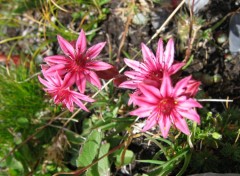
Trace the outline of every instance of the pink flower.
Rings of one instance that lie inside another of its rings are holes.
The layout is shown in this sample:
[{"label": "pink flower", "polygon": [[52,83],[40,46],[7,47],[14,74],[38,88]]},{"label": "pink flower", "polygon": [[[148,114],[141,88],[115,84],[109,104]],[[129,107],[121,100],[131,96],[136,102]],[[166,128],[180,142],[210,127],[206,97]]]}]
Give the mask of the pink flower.
[{"label": "pink flower", "polygon": [[65,56],[59,55],[50,56],[45,58],[44,60],[50,67],[46,70],[46,74],[50,75],[54,75],[57,70],[60,76],[68,78],[67,82],[69,82],[69,85],[73,85],[75,83],[81,93],[84,93],[86,86],[86,80],[100,89],[101,85],[99,78],[95,72],[95,71],[99,71],[106,70],[113,67],[111,65],[102,61],[98,61],[94,59],[99,55],[99,54],[105,45],[105,41],[97,44],[87,49],[87,42],[85,34],[83,30],[81,30],[80,34],[74,46],[59,35],[57,36],[58,42]]},{"label": "pink flower", "polygon": [[156,52],[156,57],[152,52],[146,45],[142,43],[142,48],[143,62],[139,62],[134,60],[126,59],[124,59],[125,63],[134,70],[132,71],[127,71],[124,73],[128,78],[129,76],[130,80],[126,81],[119,85],[119,87],[132,89],[136,89],[138,86],[138,84],[144,81],[157,87],[160,87],[162,81],[163,75],[164,71],[165,72],[169,75],[175,74],[184,64],[185,63],[179,63],[173,64],[174,60],[174,43],[173,39],[170,39],[167,44],[165,51],[164,50],[163,45],[163,41],[160,39],[158,43],[157,51]]},{"label": "pink flower", "polygon": [[64,106],[66,106],[69,110],[69,111],[73,112],[74,108],[74,103],[87,112],[88,110],[85,106],[81,101],[82,100],[89,102],[93,102],[95,101],[91,98],[85,95],[75,91],[69,89],[71,88],[69,87],[71,83],[69,82],[70,78],[69,77],[70,75],[65,76],[64,80],[62,80],[62,79],[57,72],[56,72],[50,76],[47,76],[44,71],[43,73],[45,77],[47,79],[46,80],[41,78],[40,75],[38,78],[41,83],[45,86],[44,90],[52,96],[55,104],[60,104],[60,103]]},{"label": "pink flower", "polygon": [[160,89],[157,88],[151,85],[145,84],[143,83],[138,86],[143,95],[139,96],[133,96],[132,100],[139,108],[129,113],[132,115],[135,115],[141,117],[147,117],[146,124],[142,131],[146,131],[158,124],[163,137],[165,138],[168,136],[169,130],[172,123],[178,129],[187,135],[191,134],[186,123],[185,118],[195,121],[199,124],[200,122],[200,118],[195,109],[195,107],[202,107],[195,99],[189,98],[185,95],[185,90],[187,85],[191,78],[191,75],[185,78],[176,83],[175,87],[173,87],[169,76],[167,75],[163,77],[162,83]]},{"label": "pink flower", "polygon": [[187,85],[186,87],[185,94],[191,97],[194,97],[197,93],[199,89],[199,87],[201,84],[201,82],[199,81],[194,80],[190,80]]}]

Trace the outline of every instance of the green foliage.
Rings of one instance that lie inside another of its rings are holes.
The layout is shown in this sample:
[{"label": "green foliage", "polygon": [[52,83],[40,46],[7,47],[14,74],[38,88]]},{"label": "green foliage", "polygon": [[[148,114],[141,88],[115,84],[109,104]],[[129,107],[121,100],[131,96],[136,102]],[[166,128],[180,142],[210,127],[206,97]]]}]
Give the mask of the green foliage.
[{"label": "green foliage", "polygon": [[11,70],[10,75],[7,74],[7,70],[5,70],[2,66],[0,72],[1,73],[0,80],[0,105],[1,109],[0,114],[0,119],[2,122],[0,125],[0,134],[5,134],[0,137],[1,143],[5,143],[8,138],[14,138],[15,135],[15,140],[17,140],[17,134],[20,130],[21,133],[30,132],[29,128],[31,124],[36,123],[37,120],[36,113],[47,105],[44,102],[43,92],[41,91],[40,86],[36,78],[32,80],[21,83],[18,82],[26,79],[29,74],[28,68],[18,68],[14,70]]},{"label": "green foliage", "polygon": [[0,67],[0,117],[0,145],[1,149],[0,154],[0,160],[4,157],[15,147],[20,147],[10,155],[12,156],[7,158],[3,167],[9,168],[5,171],[11,175],[25,175],[38,166],[37,164],[41,161],[44,155],[44,145],[48,143],[55,134],[56,136],[56,130],[48,127],[44,129],[44,133],[36,133],[36,136],[30,136],[35,133],[37,129],[45,124],[48,119],[40,118],[47,114],[54,108],[47,108],[47,104],[45,100],[45,96],[36,76],[31,78],[31,75],[35,72],[35,68],[30,64],[25,64],[25,62],[22,58],[20,65],[16,66],[11,64],[10,67]]},{"label": "green foliage", "polygon": [[[92,40],[100,30],[100,24],[106,19],[109,12],[109,0],[71,0],[67,1],[59,0],[50,1],[40,0],[13,0],[9,1],[0,0],[0,43],[4,48],[4,53],[0,53],[8,60],[7,64],[1,61],[0,72],[0,160],[5,157],[0,164],[0,175],[8,175],[12,176],[23,175],[51,175],[61,172],[76,172],[84,168],[85,172],[81,175],[96,176],[118,174],[124,167],[128,172],[132,166],[131,175],[146,172],[141,175],[177,175],[177,176],[199,172],[239,172],[240,158],[239,133],[240,125],[239,117],[240,111],[239,107],[226,109],[216,112],[212,111],[210,104],[205,104],[199,111],[201,118],[201,126],[188,121],[191,133],[189,137],[178,133],[172,127],[168,140],[160,137],[157,129],[142,134],[137,125],[141,124],[144,120],[140,119],[136,123],[136,118],[127,114],[134,108],[128,105],[129,92],[120,90],[111,83],[102,90],[95,98],[96,102],[88,106],[90,113],[82,111],[69,120],[72,115],[59,106],[53,105],[43,90],[37,78],[39,65],[36,61],[38,57],[40,62],[49,52],[58,53],[58,47],[56,47],[56,35],[59,34],[70,40],[75,40],[80,29],[87,31],[88,42]],[[194,41],[209,40],[213,39],[213,32],[219,25],[203,30],[199,28],[205,24],[201,17],[193,18],[193,33],[197,32]],[[179,19],[178,35],[180,44],[180,51],[186,48],[189,35],[189,15],[182,15]],[[20,64],[13,65],[11,58],[15,54],[20,57]],[[193,64],[195,56],[193,52],[184,68],[184,69]],[[20,34],[18,29],[26,29],[26,35]],[[90,94],[95,91],[93,86],[92,89],[87,90]],[[126,57],[131,58],[130,54],[123,51]],[[16,33],[10,33],[13,28]],[[203,98],[199,94],[197,98]]]},{"label": "green foliage", "polygon": [[22,14],[23,13],[28,10],[32,10],[36,9],[41,5],[43,1],[41,0],[37,0],[33,1],[29,0],[24,0],[24,2],[23,2],[20,0],[15,0],[16,5],[17,3],[17,8],[13,11],[16,13]]},{"label": "green foliage", "polygon": [[[211,112],[205,112],[206,117],[203,121],[202,127],[196,129],[196,140],[197,138],[196,145],[197,151],[193,153],[192,159],[189,168],[191,169],[191,173],[202,172],[210,172],[225,173],[230,172],[239,173],[240,171],[238,166],[240,165],[239,158],[239,154],[240,148],[238,144],[236,143],[237,139],[237,130],[240,126],[239,119],[239,109],[235,108],[229,108],[222,113],[216,115]],[[223,161],[229,161],[227,162],[221,162]]]},{"label": "green foliage", "polygon": [[121,150],[123,151],[119,151],[116,156],[116,161],[115,163],[118,168],[120,168],[122,166],[130,164],[134,159],[134,153],[130,150]]},{"label": "green foliage", "polygon": [[96,156],[100,147],[101,137],[102,139],[100,131],[94,130],[89,136],[86,141],[83,145],[83,147],[80,151],[79,156],[77,159],[77,167],[83,167],[87,166],[92,163],[92,162]]}]

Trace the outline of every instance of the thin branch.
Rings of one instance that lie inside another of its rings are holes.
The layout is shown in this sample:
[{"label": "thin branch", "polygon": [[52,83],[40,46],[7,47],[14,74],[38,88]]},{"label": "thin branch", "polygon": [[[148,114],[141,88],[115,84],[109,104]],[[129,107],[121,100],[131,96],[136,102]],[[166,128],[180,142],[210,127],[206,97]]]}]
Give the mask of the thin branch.
[{"label": "thin branch", "polygon": [[34,74],[28,78],[22,81],[14,81],[20,84],[23,83],[27,82],[33,78],[41,74],[41,72],[38,72]]},{"label": "thin branch", "polygon": [[147,43],[148,44],[150,44],[152,40],[156,38],[160,33],[163,29],[169,22],[178,11],[183,5],[185,2],[185,0],[182,0],[182,1],[177,7],[166,20],[162,25],[156,32],[152,37]]},{"label": "thin branch", "polygon": [[233,100],[223,99],[197,99],[197,101],[202,102],[233,102]]},{"label": "thin branch", "polygon": [[120,42],[118,51],[117,55],[117,59],[116,62],[119,62],[120,61],[120,57],[121,51],[124,45],[124,44],[128,31],[130,25],[134,14],[134,9],[135,8],[131,7],[135,5],[135,0],[132,0],[132,6],[131,4],[129,15],[128,15],[124,30],[122,34],[123,34]]},{"label": "thin branch", "polygon": [[69,11],[61,7],[53,0],[50,1],[55,5],[53,6],[55,6],[59,9],[63,11],[68,13]]}]

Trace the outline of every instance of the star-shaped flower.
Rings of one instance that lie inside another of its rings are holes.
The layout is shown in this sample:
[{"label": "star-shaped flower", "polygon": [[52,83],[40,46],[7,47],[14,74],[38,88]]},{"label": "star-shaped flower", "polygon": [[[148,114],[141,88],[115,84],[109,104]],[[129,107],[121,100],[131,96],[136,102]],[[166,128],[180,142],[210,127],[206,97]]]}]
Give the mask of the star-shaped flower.
[{"label": "star-shaped flower", "polygon": [[174,43],[173,38],[169,40],[166,47],[164,52],[163,43],[163,41],[160,39],[158,43],[157,51],[156,52],[156,57],[153,53],[146,45],[142,43],[142,48],[143,62],[135,61],[136,60],[124,59],[124,60],[127,65],[133,69],[132,71],[126,71],[124,74],[131,80],[128,80],[120,84],[119,87],[133,89],[137,89],[139,83],[143,82],[143,81],[153,85],[156,87],[160,87],[162,80],[164,72],[168,74],[168,75],[172,75],[176,73],[184,64],[185,63],[174,63]]},{"label": "star-shaped flower", "polygon": [[142,131],[146,131],[158,124],[163,137],[165,138],[168,136],[169,130],[172,123],[178,129],[189,136],[190,132],[188,126],[185,120],[185,118],[192,120],[200,124],[200,118],[198,114],[195,109],[196,107],[201,108],[202,106],[194,99],[187,96],[185,91],[188,84],[191,78],[191,75],[185,78],[176,83],[175,87],[172,86],[171,80],[169,76],[164,74],[162,79],[162,83],[160,89],[154,86],[147,84],[141,83],[138,87],[142,94],[140,96],[134,95],[131,97],[134,104],[140,106],[129,114],[134,115],[141,117],[147,117],[146,124]]},{"label": "star-shaped flower", "polygon": [[50,56],[43,59],[48,64],[49,68],[45,72],[49,75],[54,75],[57,70],[60,76],[68,78],[67,82],[71,85],[76,84],[80,92],[84,93],[86,86],[86,80],[100,89],[101,85],[99,78],[95,72],[95,71],[99,71],[106,70],[113,67],[111,65],[102,61],[94,60],[99,54],[105,45],[106,42],[102,42],[94,45],[87,50],[87,42],[85,34],[83,30],[81,30],[80,34],[74,46],[58,34],[57,39],[60,47],[65,55],[58,55]]},{"label": "star-shaped flower", "polygon": [[85,95],[70,89],[71,83],[69,82],[70,78],[69,77],[70,75],[65,76],[64,80],[59,76],[58,72],[56,72],[50,76],[47,76],[44,71],[43,74],[45,78],[46,79],[43,79],[39,76],[38,78],[41,83],[45,86],[44,90],[51,96],[52,96],[55,104],[61,104],[69,109],[69,111],[73,112],[74,108],[74,103],[82,109],[86,111],[88,111],[88,110],[82,102],[81,103],[82,100],[88,102],[94,102],[94,99],[91,98]]}]

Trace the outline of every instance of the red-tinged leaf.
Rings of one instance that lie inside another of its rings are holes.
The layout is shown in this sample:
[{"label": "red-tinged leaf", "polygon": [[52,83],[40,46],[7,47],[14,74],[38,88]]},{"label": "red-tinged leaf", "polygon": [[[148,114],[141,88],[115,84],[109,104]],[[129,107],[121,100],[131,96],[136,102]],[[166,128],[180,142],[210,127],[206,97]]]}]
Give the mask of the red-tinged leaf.
[{"label": "red-tinged leaf", "polygon": [[[14,55],[10,57],[10,60],[14,61],[13,62],[16,66],[20,65],[20,56],[18,55]],[[0,54],[0,62],[4,62],[7,63],[5,62],[9,63],[11,61],[9,61],[7,56],[3,54]]]},{"label": "red-tinged leaf", "polygon": [[174,10],[179,4],[180,4],[181,0],[162,0],[164,1],[160,1],[161,6],[162,8],[167,10],[170,11]]},{"label": "red-tinged leaf", "polygon": [[18,66],[20,65],[20,56],[19,55],[15,55],[11,57],[12,60],[15,65]]},{"label": "red-tinged leaf", "polygon": [[178,5],[179,5],[180,1],[181,0],[172,0],[172,6],[174,10]]},{"label": "red-tinged leaf", "polygon": [[122,83],[125,81],[127,81],[127,77],[124,75],[119,74],[118,77],[117,75],[113,81],[114,85],[117,87]]},{"label": "red-tinged leaf", "polygon": [[98,76],[99,78],[107,80],[111,79],[117,76],[119,73],[115,66],[112,67],[112,68],[105,70],[99,71],[95,71],[95,72]]}]

